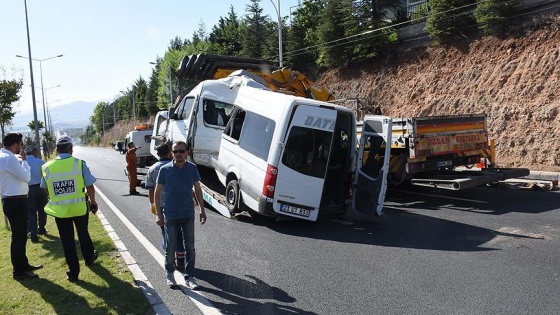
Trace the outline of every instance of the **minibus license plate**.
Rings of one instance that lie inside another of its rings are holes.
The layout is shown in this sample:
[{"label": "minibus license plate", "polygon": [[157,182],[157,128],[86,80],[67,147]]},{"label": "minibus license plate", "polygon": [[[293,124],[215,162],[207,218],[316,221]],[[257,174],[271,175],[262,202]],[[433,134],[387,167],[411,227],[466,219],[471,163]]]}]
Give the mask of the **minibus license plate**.
[{"label": "minibus license plate", "polygon": [[310,210],[298,208],[298,207],[291,206],[289,205],[281,204],[280,209],[280,211],[288,213],[295,214],[300,216],[309,217],[310,213]]}]

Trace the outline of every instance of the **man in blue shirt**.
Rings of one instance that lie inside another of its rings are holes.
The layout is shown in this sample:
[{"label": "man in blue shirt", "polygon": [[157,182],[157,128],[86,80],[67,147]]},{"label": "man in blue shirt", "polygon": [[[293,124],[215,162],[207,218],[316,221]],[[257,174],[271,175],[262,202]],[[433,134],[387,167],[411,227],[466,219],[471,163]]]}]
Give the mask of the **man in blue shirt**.
[{"label": "man in blue shirt", "polygon": [[[167,284],[171,287],[176,286],[174,275],[174,254],[177,247],[177,232],[182,230],[184,246],[186,250],[185,269],[184,275],[187,287],[195,290],[198,286],[194,277],[195,254],[194,223],[195,215],[192,191],[194,187],[196,197],[200,206],[200,221],[203,225],[207,220],[200,185],[200,176],[196,165],[187,161],[187,146],[185,142],[177,141],[172,145],[173,161],[161,167],[158,175],[154,198],[157,214],[157,225],[165,227],[166,236],[165,261],[165,268],[167,272]],[[163,205],[161,198],[164,192]]]},{"label": "man in blue shirt", "polygon": [[44,208],[48,201],[48,197],[45,191],[40,186],[42,176],[41,167],[46,161],[36,157],[39,152],[37,147],[33,145],[30,145],[26,147],[27,161],[31,170],[31,180],[28,182],[29,190],[27,202],[28,222],[28,233],[30,234],[30,238],[33,243],[38,243],[39,241],[38,234],[45,235],[46,231],[45,227],[47,218]]},{"label": "man in blue shirt", "polygon": [[[172,161],[171,148],[167,143],[159,145],[156,149],[159,160],[150,167],[147,173],[145,186],[148,190],[149,201],[151,204],[151,212],[155,215],[157,215],[154,199],[154,195],[156,183],[160,168],[164,165]],[[176,261],[175,262],[175,267],[180,271],[184,271],[185,263],[185,251],[183,245],[182,233],[177,233],[177,246],[175,254]],[[163,226],[161,226],[161,230],[163,239],[162,244],[163,249],[165,250],[166,244],[165,230]],[[164,197],[164,193],[162,193],[162,200]]]}]

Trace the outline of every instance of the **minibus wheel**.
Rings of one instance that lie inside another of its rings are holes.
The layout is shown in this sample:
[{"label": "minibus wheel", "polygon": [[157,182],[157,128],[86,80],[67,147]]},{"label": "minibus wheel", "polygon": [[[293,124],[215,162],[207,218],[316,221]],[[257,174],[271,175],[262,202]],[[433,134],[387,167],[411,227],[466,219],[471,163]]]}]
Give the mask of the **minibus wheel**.
[{"label": "minibus wheel", "polygon": [[231,214],[234,214],[239,212],[239,185],[237,180],[231,180],[227,183],[226,190],[225,198],[226,200],[226,206],[228,210]]}]

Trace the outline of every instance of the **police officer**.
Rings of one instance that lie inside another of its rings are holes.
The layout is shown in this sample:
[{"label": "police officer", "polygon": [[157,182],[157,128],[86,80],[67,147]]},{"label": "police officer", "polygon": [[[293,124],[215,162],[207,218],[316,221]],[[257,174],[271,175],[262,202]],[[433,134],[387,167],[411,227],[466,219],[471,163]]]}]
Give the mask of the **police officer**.
[{"label": "police officer", "polygon": [[49,201],[45,207],[45,212],[54,217],[59,233],[68,267],[67,275],[69,281],[74,282],[78,280],[80,268],[74,238],[74,224],[78,236],[81,252],[84,258],[86,266],[91,266],[98,256],[98,252],[94,248],[88,229],[89,216],[88,211],[88,205],[94,214],[97,210],[97,204],[95,200],[95,189],[93,184],[96,180],[90,172],[85,162],[72,156],[72,139],[68,136],[60,136],[56,142],[57,158],[44,164],[42,168],[43,177],[41,183],[41,187],[46,189],[49,196]]}]

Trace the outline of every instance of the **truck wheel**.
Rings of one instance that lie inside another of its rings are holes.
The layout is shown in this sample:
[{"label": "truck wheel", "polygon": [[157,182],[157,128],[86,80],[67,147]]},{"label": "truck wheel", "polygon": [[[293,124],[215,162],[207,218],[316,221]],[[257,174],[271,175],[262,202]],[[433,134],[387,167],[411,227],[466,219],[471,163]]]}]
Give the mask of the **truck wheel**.
[{"label": "truck wheel", "polygon": [[239,212],[239,197],[240,197],[238,181],[236,180],[231,180],[227,183],[226,190],[225,198],[226,200],[226,206],[231,215]]}]

